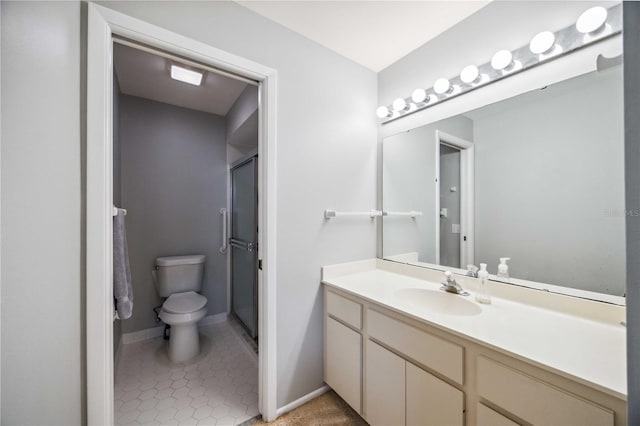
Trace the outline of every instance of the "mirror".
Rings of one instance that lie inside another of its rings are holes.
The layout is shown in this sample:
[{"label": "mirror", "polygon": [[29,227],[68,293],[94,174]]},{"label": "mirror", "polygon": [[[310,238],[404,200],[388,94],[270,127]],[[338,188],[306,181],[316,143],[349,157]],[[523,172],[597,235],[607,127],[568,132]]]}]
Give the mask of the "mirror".
[{"label": "mirror", "polygon": [[[509,278],[501,281],[555,290],[555,286],[616,296],[625,296],[625,213],[624,166],[623,88],[622,66],[618,64],[468,112],[385,138],[383,142],[383,210],[388,213],[383,219],[383,258],[439,269],[459,269],[465,274],[468,264],[487,263],[490,274],[496,274],[499,257],[509,258]],[[418,212],[413,219],[401,213]]]}]

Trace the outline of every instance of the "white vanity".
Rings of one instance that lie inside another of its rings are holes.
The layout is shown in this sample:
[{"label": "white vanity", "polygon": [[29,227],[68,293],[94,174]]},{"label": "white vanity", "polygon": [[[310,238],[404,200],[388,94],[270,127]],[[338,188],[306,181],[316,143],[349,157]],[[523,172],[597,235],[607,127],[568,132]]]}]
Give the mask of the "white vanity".
[{"label": "white vanity", "polygon": [[324,381],[371,425],[610,425],[626,425],[626,369],[624,307],[495,282],[491,282],[492,305],[477,304],[473,297],[477,279],[460,275],[455,278],[471,295],[466,297],[439,291],[442,272],[379,259],[323,267],[325,339]]}]

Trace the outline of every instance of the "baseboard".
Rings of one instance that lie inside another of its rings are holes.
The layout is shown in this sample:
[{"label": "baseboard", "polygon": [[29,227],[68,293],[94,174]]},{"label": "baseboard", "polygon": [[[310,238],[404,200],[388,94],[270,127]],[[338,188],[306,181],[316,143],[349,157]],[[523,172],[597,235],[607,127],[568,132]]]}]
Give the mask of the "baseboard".
[{"label": "baseboard", "polygon": [[[121,343],[124,344],[134,343],[162,336],[164,331],[164,325],[151,328],[129,333],[123,333],[121,337]],[[222,313],[211,315],[204,317],[198,324],[199,327],[225,322],[229,315],[225,312]]]},{"label": "baseboard", "polygon": [[329,386],[325,384],[317,390],[313,391],[290,403],[282,407],[277,409],[276,414],[276,418],[295,409],[299,407],[313,399],[325,393],[330,390]]},{"label": "baseboard", "polygon": [[224,322],[228,320],[228,315],[229,314],[226,312],[221,313],[207,316],[202,319],[198,324],[199,327],[201,327],[219,323]]},{"label": "baseboard", "polygon": [[122,343],[127,344],[134,343],[146,340],[163,335],[164,325],[155,327],[134,332],[122,334]]}]

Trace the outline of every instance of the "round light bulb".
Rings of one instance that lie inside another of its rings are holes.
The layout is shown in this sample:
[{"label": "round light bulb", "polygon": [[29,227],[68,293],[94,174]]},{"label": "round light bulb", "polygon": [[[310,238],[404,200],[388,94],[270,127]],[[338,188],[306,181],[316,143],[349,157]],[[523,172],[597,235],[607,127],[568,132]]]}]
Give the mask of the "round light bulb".
[{"label": "round light bulb", "polygon": [[461,81],[467,84],[470,84],[477,80],[479,75],[479,71],[477,67],[473,65],[469,65],[464,68],[463,69],[460,74],[460,77]]},{"label": "round light bulb", "polygon": [[407,108],[407,104],[405,100],[401,98],[396,98],[398,99],[394,100],[392,105],[394,110],[399,112],[402,111]]},{"label": "round light bulb", "polygon": [[377,108],[376,113],[377,117],[382,119],[387,117],[391,114],[390,113],[389,109],[385,106],[381,106]]},{"label": "round light bulb", "polygon": [[445,78],[440,78],[435,81],[435,82],[433,87],[435,92],[440,95],[447,93],[450,90],[451,86],[449,80]]},{"label": "round light bulb", "polygon": [[529,45],[530,51],[534,54],[541,54],[545,53],[549,51],[554,47],[555,41],[555,36],[552,32],[548,31],[544,31],[535,35],[532,39]]},{"label": "round light bulb", "polygon": [[512,65],[513,61],[513,56],[511,52],[507,50],[501,50],[496,52],[492,58],[491,63],[492,67],[497,70],[503,70],[507,68]]},{"label": "round light bulb", "polygon": [[595,32],[601,28],[605,24],[608,14],[607,10],[603,7],[598,6],[589,9],[582,13],[578,19],[576,25],[576,29],[581,33],[587,34]]},{"label": "round light bulb", "polygon": [[428,99],[429,98],[425,89],[419,88],[413,91],[411,98],[413,102],[417,103],[421,103]]}]

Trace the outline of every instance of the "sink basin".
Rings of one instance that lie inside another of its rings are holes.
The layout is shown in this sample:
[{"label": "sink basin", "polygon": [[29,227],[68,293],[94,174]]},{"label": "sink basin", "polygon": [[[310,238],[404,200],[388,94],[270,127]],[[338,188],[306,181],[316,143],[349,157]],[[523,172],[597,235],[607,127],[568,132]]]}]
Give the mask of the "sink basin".
[{"label": "sink basin", "polygon": [[442,291],[414,288],[397,290],[394,295],[400,299],[403,303],[412,308],[439,314],[458,316],[473,316],[481,313],[481,308],[469,299],[472,296],[463,296]]}]

